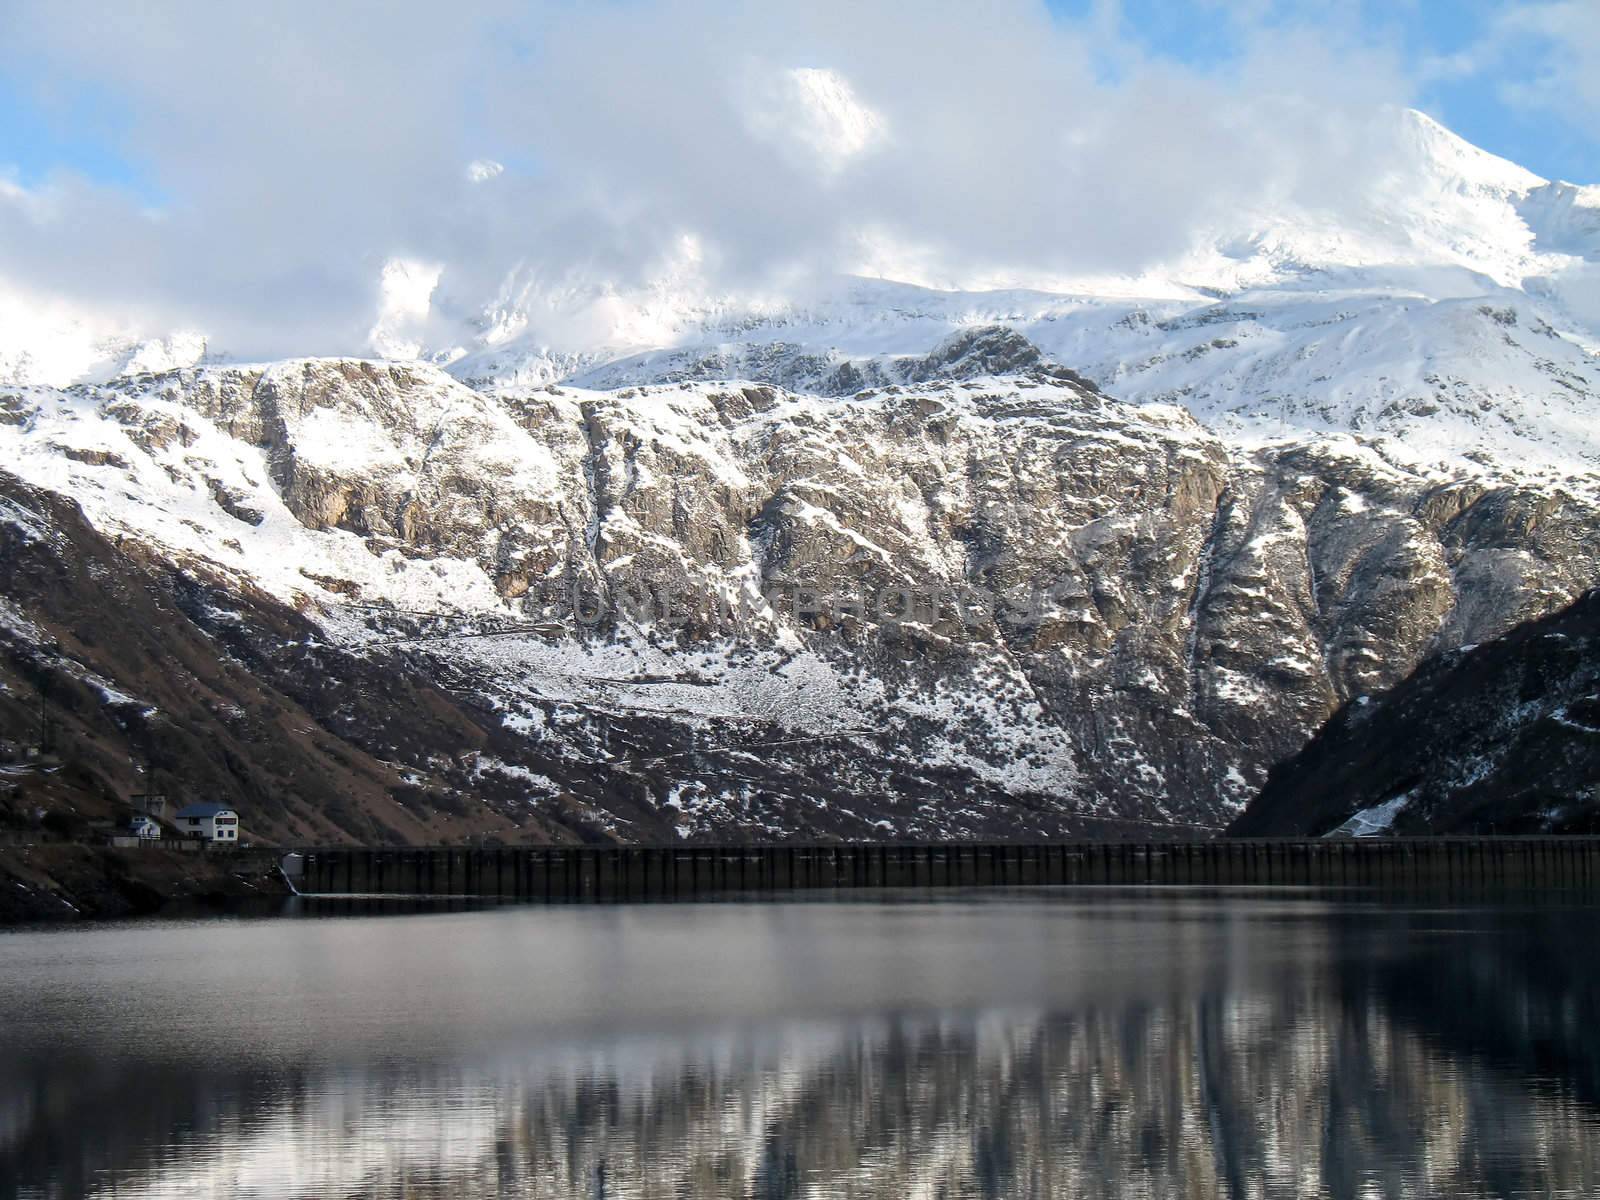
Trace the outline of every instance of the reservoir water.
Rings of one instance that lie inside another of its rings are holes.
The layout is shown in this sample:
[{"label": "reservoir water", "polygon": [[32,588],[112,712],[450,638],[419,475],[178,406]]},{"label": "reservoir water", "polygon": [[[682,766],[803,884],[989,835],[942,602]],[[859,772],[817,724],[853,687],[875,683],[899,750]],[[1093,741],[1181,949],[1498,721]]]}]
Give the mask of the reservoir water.
[{"label": "reservoir water", "polygon": [[1593,949],[1600,910],[1577,898],[1453,901],[1311,891],[1043,888],[938,894],[866,894],[701,904],[560,906],[386,914],[325,902],[275,918],[213,918],[0,933],[0,1197],[1173,1197],[1584,1197],[1600,1194],[1600,969]]}]

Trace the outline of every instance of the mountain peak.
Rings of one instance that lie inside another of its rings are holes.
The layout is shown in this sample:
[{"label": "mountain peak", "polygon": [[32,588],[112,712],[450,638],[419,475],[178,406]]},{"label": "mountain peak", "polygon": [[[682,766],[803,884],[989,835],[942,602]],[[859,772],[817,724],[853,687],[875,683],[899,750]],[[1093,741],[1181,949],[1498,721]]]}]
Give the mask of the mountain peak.
[{"label": "mountain peak", "polygon": [[1429,165],[1442,177],[1461,187],[1474,187],[1507,195],[1524,193],[1547,182],[1544,178],[1517,164],[1483,149],[1463,138],[1426,113],[1415,109],[1401,109],[1399,127],[1402,137],[1418,163]]}]

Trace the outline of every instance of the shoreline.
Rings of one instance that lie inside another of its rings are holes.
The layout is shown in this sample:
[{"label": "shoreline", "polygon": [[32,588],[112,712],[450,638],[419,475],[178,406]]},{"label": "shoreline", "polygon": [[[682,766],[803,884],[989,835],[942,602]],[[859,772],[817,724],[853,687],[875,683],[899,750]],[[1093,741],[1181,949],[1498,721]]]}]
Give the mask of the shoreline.
[{"label": "shoreline", "polygon": [[287,898],[293,894],[277,867],[278,852],[194,853],[151,847],[129,849],[68,843],[0,847],[0,928],[21,925],[155,915],[175,906],[218,904],[253,898]]}]

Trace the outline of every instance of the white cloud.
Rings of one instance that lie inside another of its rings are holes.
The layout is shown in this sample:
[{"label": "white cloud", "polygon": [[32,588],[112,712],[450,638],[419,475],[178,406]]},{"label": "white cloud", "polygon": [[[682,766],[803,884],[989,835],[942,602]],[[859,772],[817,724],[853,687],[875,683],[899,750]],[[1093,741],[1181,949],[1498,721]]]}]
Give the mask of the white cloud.
[{"label": "white cloud", "polygon": [[384,265],[380,279],[378,317],[368,336],[368,346],[380,357],[402,359],[416,358],[425,345],[426,322],[431,310],[431,298],[443,270],[442,266],[395,257]]},{"label": "white cloud", "polygon": [[179,330],[165,337],[147,340],[136,346],[128,356],[122,368],[122,374],[131,375],[148,372],[157,373],[193,365],[206,357],[208,347],[205,336],[196,330]]},{"label": "white cloud", "polygon": [[[419,0],[389,4],[380,22],[359,6],[219,6],[199,0],[101,9],[93,23],[45,0],[13,0],[0,65],[15,85],[70,96],[82,86],[116,106],[123,152],[168,200],[159,213],[117,188],[63,175],[20,199],[0,193],[0,277],[19,289],[92,305],[151,331],[203,327],[215,348],[246,357],[447,344],[484,331],[555,327],[567,299],[653,291],[771,294],[816,273],[904,267],[946,283],[1027,283],[1068,276],[1136,274],[1184,252],[1199,233],[1264,203],[1361,210],[1366,185],[1391,174],[1393,147],[1375,132],[1375,106],[1412,98],[1392,55],[1323,32],[1263,25],[1247,35],[1245,56],[1226,73],[1200,73],[1141,56],[1107,20],[1065,25],[1032,0],[731,5],[692,0],[585,6],[488,0],[441,16]],[[405,275],[427,301],[408,300],[374,318],[375,289],[395,260],[430,267]]]},{"label": "white cloud", "polygon": [[769,63],[748,69],[750,102],[746,120],[755,135],[788,151],[799,150],[798,166],[816,166],[828,174],[837,173],[884,138],[885,124],[881,115],[861,101],[851,83],[835,70],[817,67],[773,68]]},{"label": "white cloud", "polygon": [[24,292],[0,279],[0,380],[57,385],[69,383],[91,370],[114,373],[114,351],[107,342],[132,344],[132,338],[128,330],[118,328],[104,316],[54,298]]},{"label": "white cloud", "polygon": [[1600,125],[1600,5],[1590,0],[1562,0],[1550,3],[1534,3],[1510,9],[1497,20],[1492,42],[1503,50],[1520,38],[1534,42],[1536,47],[1527,57],[1542,66],[1520,83],[1504,85],[1501,90],[1511,101],[1550,112],[1564,120],[1593,129]]}]

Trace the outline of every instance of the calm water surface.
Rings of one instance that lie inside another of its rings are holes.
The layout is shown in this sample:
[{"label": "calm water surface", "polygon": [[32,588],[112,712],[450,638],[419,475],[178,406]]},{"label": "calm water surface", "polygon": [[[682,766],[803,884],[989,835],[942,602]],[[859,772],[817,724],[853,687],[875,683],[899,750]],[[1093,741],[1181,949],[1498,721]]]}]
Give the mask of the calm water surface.
[{"label": "calm water surface", "polygon": [[322,907],[317,918],[217,919],[0,934],[0,1196],[235,1197],[1307,1197],[1600,1196],[1600,994],[1594,940],[1600,909],[1576,904],[1402,902],[1314,893],[1038,889],[1022,892],[690,905],[523,908],[397,916]]}]

